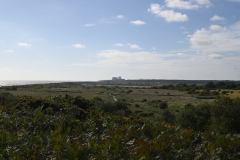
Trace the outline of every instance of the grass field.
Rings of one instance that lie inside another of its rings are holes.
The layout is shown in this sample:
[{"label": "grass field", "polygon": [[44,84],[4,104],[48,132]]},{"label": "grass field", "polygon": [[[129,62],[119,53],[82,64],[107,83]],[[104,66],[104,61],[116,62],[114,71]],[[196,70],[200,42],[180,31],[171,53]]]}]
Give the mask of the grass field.
[{"label": "grass field", "polygon": [[[163,111],[157,107],[153,107],[152,101],[166,101],[168,104],[168,108],[175,112],[176,111],[182,110],[184,105],[188,103],[195,105],[197,105],[204,102],[201,100],[196,98],[192,95],[186,92],[173,90],[159,89],[152,89],[148,86],[135,86],[129,87],[131,85],[127,84],[128,87],[121,87],[113,85],[105,86],[98,86],[98,83],[60,83],[58,84],[44,84],[34,85],[18,86],[17,90],[10,90],[6,92],[9,92],[14,95],[19,95],[21,96],[26,95],[35,97],[58,96],[60,95],[63,96],[66,94],[73,96],[81,96],[87,99],[91,99],[95,97],[99,97],[105,101],[113,101],[113,97],[110,95],[114,95],[118,101],[124,101],[128,103],[130,108],[133,112],[140,109],[147,112],[154,112],[156,116]],[[231,96],[238,96],[239,91],[234,91]],[[0,92],[7,91],[4,88],[0,88]],[[139,105],[139,108],[134,106]]]}]

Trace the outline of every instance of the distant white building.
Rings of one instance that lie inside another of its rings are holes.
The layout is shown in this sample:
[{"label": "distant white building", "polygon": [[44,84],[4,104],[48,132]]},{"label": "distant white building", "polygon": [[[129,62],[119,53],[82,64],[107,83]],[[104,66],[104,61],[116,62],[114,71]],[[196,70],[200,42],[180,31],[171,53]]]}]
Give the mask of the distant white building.
[{"label": "distant white building", "polygon": [[117,80],[119,78],[117,77],[112,77],[112,80]]},{"label": "distant white building", "polygon": [[116,81],[119,80],[126,80],[121,78],[123,77],[120,76],[118,77],[112,77],[112,80]]}]

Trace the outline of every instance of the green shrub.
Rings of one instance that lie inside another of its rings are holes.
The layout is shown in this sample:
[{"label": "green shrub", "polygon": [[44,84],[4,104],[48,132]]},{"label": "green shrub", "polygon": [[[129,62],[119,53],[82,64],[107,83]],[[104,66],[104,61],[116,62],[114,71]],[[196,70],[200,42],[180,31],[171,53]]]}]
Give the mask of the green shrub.
[{"label": "green shrub", "polygon": [[150,117],[154,115],[154,113],[152,112],[142,112],[138,114],[140,117]]},{"label": "green shrub", "polygon": [[147,102],[147,99],[144,98],[141,102]]},{"label": "green shrub", "polygon": [[222,134],[232,133],[236,133],[239,134],[240,132],[240,98],[231,99],[230,97],[226,96],[221,96],[216,99],[211,109],[212,117],[211,121],[212,125],[211,128],[216,131]]},{"label": "green shrub", "polygon": [[138,108],[141,106],[139,104],[135,104],[135,107]]},{"label": "green shrub", "polygon": [[228,91],[222,91],[221,93],[224,95],[230,92]]},{"label": "green shrub", "polygon": [[190,109],[194,107],[195,106],[190,103],[187,103],[184,107],[184,109]]},{"label": "green shrub", "polygon": [[135,114],[142,113],[144,111],[142,110],[135,110],[134,112]]},{"label": "green shrub", "polygon": [[83,109],[86,110],[90,108],[91,106],[92,108],[92,105],[90,101],[80,96],[76,96],[74,99],[73,103],[71,104],[75,105],[79,106],[78,107]]},{"label": "green shrub", "polygon": [[211,92],[212,95],[219,95],[220,93],[219,92],[214,90],[214,91]]},{"label": "green shrub", "polygon": [[211,117],[211,113],[210,111],[211,105],[207,103],[202,103],[204,104],[200,104],[195,107],[193,105],[191,108],[183,110],[180,114],[179,119],[178,117],[178,122],[182,127],[186,128],[190,128],[196,131],[205,131],[206,128],[208,124]]},{"label": "green shrub", "polygon": [[98,102],[98,101],[102,101],[103,100],[99,97],[95,97],[94,96],[93,101]]},{"label": "green shrub", "polygon": [[132,113],[127,106],[127,103],[118,101],[114,102],[106,101],[108,102],[103,102],[97,105],[105,112],[112,113],[112,114],[126,116],[130,115]]},{"label": "green shrub", "polygon": [[209,96],[210,94],[210,92],[208,91],[201,91],[199,94],[199,96]]},{"label": "green shrub", "polygon": [[169,107],[168,106],[167,102],[163,101],[161,101],[159,105],[160,110],[161,109],[165,109]]},{"label": "green shrub", "polygon": [[161,114],[161,120],[172,125],[174,125],[176,121],[176,117],[175,113],[168,109],[164,110]]}]

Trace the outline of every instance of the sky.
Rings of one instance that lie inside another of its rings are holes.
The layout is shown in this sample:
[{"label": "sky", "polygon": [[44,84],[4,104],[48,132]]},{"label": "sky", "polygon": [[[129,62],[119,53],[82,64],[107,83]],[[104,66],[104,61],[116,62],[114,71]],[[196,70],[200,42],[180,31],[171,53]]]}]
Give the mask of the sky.
[{"label": "sky", "polygon": [[50,80],[73,81],[86,81],[107,80],[119,76],[125,79],[174,79],[197,80],[240,80],[240,0],[40,0],[0,0],[0,80]]}]

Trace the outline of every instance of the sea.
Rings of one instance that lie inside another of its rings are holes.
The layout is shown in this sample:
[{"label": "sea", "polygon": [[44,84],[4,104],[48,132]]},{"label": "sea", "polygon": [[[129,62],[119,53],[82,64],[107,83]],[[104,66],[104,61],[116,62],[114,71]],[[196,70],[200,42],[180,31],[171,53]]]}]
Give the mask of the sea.
[{"label": "sea", "polygon": [[46,84],[53,83],[57,83],[68,82],[66,81],[46,81],[30,80],[0,80],[0,87],[3,86],[15,86],[22,85],[37,84]]}]

